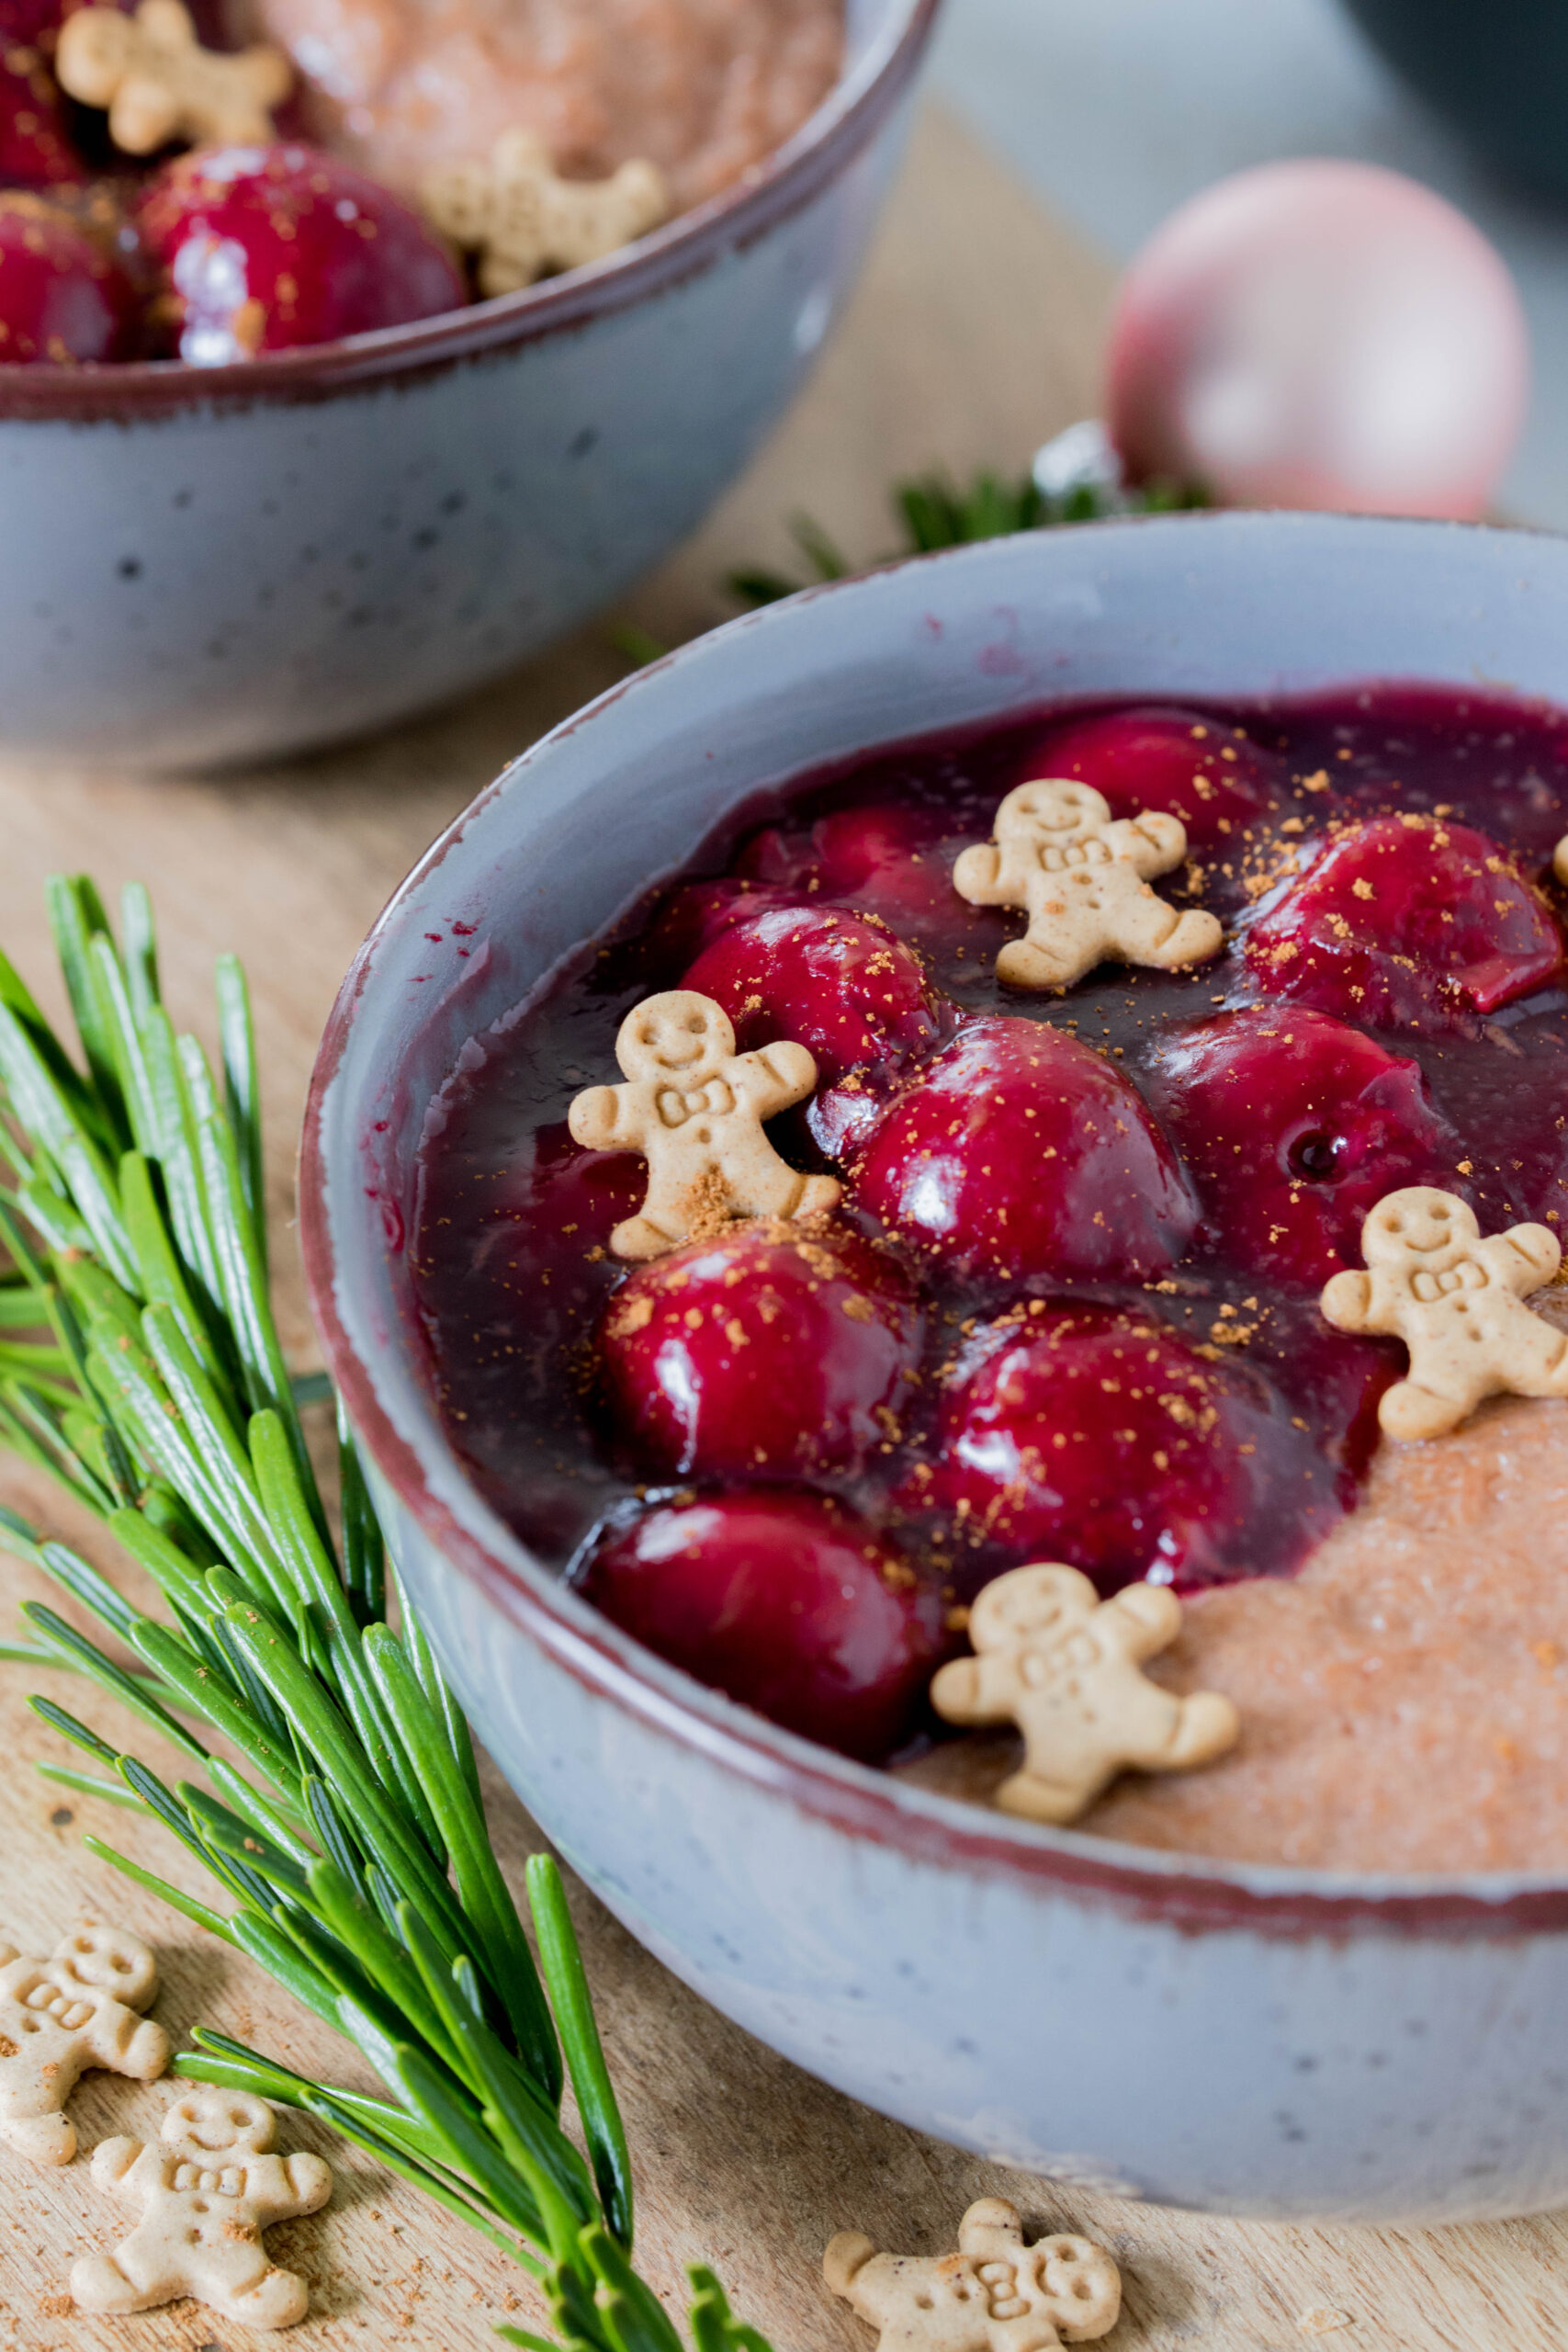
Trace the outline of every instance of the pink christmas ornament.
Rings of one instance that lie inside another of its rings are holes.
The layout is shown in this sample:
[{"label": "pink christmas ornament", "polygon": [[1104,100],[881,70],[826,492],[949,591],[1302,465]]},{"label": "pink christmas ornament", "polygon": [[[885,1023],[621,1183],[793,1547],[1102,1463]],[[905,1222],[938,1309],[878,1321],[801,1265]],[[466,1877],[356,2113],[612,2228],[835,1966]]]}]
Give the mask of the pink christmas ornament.
[{"label": "pink christmas ornament", "polygon": [[1111,333],[1107,412],[1111,434],[1133,479],[1168,477],[1200,484],[1224,503],[1466,518],[1483,513],[1517,442],[1527,407],[1530,369],[1527,324],[1514,279],[1492,244],[1450,203],[1399,174],[1364,164],[1310,159],[1269,164],[1228,177],[1178,209],[1134,258],[1122,283]]}]

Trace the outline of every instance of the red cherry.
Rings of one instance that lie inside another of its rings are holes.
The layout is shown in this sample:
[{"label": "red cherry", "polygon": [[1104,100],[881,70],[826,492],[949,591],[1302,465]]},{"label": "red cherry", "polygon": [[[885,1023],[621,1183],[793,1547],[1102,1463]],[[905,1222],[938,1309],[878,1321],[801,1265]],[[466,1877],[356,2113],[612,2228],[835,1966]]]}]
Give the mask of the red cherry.
[{"label": "red cherry", "polygon": [[607,1544],[592,1562],[583,1589],[587,1598],[615,1623],[666,1660],[792,1732],[850,1755],[874,1761],[897,1747],[915,1725],[922,1692],[942,1652],[942,1607],[936,1593],[883,1544],[870,1525],[828,1498],[760,1490],[652,1510]]},{"label": "red cherry", "polygon": [[1440,1183],[1451,1188],[1458,1145],[1431,1102],[1420,1067],[1326,1014],[1301,1008],[1257,1008],[1224,1013],[1169,1033],[1158,1046],[1148,1087],[1168,1130],[1197,1180],[1212,1239],[1247,1272],[1271,1279],[1319,1286],[1346,1264],[1358,1265],[1361,1221],[1383,1193],[1407,1184]]},{"label": "red cherry", "polygon": [[1148,707],[1066,721],[1047,729],[1029,745],[1010,781],[1016,784],[1039,775],[1080,779],[1103,794],[1116,820],[1145,810],[1166,811],[1181,819],[1192,848],[1219,848],[1280,803],[1283,782],[1276,763],[1239,730],[1193,709]]},{"label": "red cherry", "polygon": [[1311,1004],[1359,1023],[1441,1033],[1469,1013],[1488,1013],[1562,977],[1563,940],[1546,903],[1495,841],[1466,826],[1428,817],[1382,817],[1346,827],[1308,850],[1303,869],[1264,910],[1245,938],[1245,960],[1263,992]]},{"label": "red cherry", "polygon": [[734,926],[777,904],[795,902],[793,896],[751,882],[727,877],[677,886],[662,901],[642,941],[645,966],[658,976],[660,984],[676,985],[675,978],[715,940]]},{"label": "red cherry", "polygon": [[138,334],[139,307],[134,288],[123,267],[72,218],[38,197],[17,193],[0,195],[0,362],[28,365],[121,360],[133,355]]},{"label": "red cherry", "polygon": [[1023,1017],[976,1019],[905,1086],[874,1134],[855,1169],[856,1198],[895,1235],[965,1280],[1020,1279],[1039,1274],[1139,1279],[1157,1273],[1181,1255],[1196,1220],[1195,1207],[1173,1155],[1138,1093],[1113,1066],[1067,1035]]},{"label": "red cherry", "polygon": [[875,1449],[891,1449],[919,1352],[922,1319],[911,1284],[884,1251],[845,1230],[818,1233],[771,1222],[749,1226],[678,1250],[632,1274],[611,1299],[599,1330],[600,1353],[614,1425],[639,1466],[658,1478],[808,1477],[859,1469]]},{"label": "red cherry", "polygon": [[944,856],[941,848],[952,821],[938,810],[902,804],[876,803],[833,812],[817,820],[805,834],[770,827],[750,839],[737,862],[737,870],[761,882],[847,904],[885,920],[899,933],[923,939],[966,928],[965,907],[952,889],[951,870],[958,843]]},{"label": "red cherry", "polygon": [[726,928],[693,963],[681,984],[715,999],[729,1013],[742,1051],[785,1036],[807,1046],[818,1062],[818,1086],[807,1113],[807,1124],[821,1149],[838,1156],[869,1133],[880,1117],[889,1079],[914,1051],[937,1035],[937,1002],[918,956],[881,922],[852,912],[799,904],[774,908]]},{"label": "red cherry", "polygon": [[[28,187],[82,184],[87,175],[68,134],[64,109],[58,88],[37,49],[25,38],[3,32],[0,44],[0,184]],[[8,358],[15,355],[0,351],[0,357]]]},{"label": "red cherry", "polygon": [[908,1481],[903,1499],[943,1513],[959,1543],[974,1548],[987,1574],[1034,1558],[1080,1566],[1106,1593],[1150,1573],[1190,1585],[1258,1572],[1276,1522],[1314,1501],[1311,1489],[1284,1501],[1285,1486],[1311,1467],[1315,1451],[1278,1403],[1243,1385],[1243,1375],[1201,1359],[1164,1325],[1134,1313],[1031,1302],[974,1337],[946,1390],[936,1433],[933,1464]]},{"label": "red cherry", "polygon": [[265,148],[229,147],[196,151],[167,164],[152,182],[141,213],[142,233],[168,279],[167,303],[178,323],[178,354],[190,364],[217,365],[403,323],[460,306],[467,298],[462,279],[445,245],[409,206],[373,181],[321,151],[290,142]]}]

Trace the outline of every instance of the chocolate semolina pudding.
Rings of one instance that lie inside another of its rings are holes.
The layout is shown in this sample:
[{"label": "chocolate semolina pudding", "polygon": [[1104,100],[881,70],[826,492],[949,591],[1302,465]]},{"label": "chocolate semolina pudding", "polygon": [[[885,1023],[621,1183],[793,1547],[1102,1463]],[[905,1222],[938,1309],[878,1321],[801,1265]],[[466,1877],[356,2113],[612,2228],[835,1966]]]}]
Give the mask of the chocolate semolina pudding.
[{"label": "chocolate semolina pudding", "polygon": [[841,71],[843,29],[840,0],[243,0],[243,29],[266,35],[288,49],[304,80],[308,134],[389,186],[411,192],[432,166],[487,153],[502,131],[520,128],[539,133],[560,172],[593,179],[637,157],[657,164],[668,179],[679,212],[732,186],[791,136],[828,95]]},{"label": "chocolate semolina pudding", "polygon": [[[1359,1871],[1438,1872],[1568,1867],[1568,1403],[1510,1399],[1484,1408],[1466,1428],[1438,1442],[1382,1449],[1360,1503],[1290,1579],[1251,1579],[1188,1597],[1179,1641],[1147,1670],[1175,1690],[1213,1690],[1233,1698],[1242,1713],[1243,1737],[1235,1753],[1191,1775],[1125,1775],[1077,1826],[1142,1845],[1223,1859]],[[986,1803],[1016,1761],[1016,1739],[996,1736],[941,1745],[906,1770],[907,1778],[953,1795]]]}]

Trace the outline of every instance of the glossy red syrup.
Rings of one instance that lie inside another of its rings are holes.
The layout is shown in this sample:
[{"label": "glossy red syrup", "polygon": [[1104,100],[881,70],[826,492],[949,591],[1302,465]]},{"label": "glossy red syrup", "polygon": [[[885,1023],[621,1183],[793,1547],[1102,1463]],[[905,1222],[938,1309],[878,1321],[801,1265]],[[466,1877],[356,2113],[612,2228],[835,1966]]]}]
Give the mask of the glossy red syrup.
[{"label": "glossy red syrup", "polygon": [[[1331,1331],[1315,1303],[1382,1193],[1432,1182],[1470,1200],[1485,1227],[1568,1218],[1568,998],[1552,848],[1568,828],[1568,715],[1447,690],[1388,687],[1220,711],[1167,705],[1066,713],[881,752],[749,808],[609,941],[592,943],[542,1004],[473,1042],[446,1091],[423,1161],[412,1265],[434,1379],[452,1438],[481,1487],[533,1546],[647,1644],[749,1704],[854,1755],[884,1755],[920,1732],[924,1677],[977,1587],[1010,1564],[1047,1556],[1081,1566],[1107,1590],[1144,1575],[1181,1586],[1291,1571],[1358,1495],[1400,1349]],[[773,1129],[791,1162],[840,1175],[844,1205],[808,1235],[734,1231],[631,1272],[607,1254],[610,1230],[640,1199],[641,1162],[574,1148],[564,1123],[574,1092],[615,1076],[613,1037],[635,1001],[690,984],[727,1003],[747,1045],[785,1035],[809,1043],[824,1073],[818,1097]],[[1115,815],[1173,808],[1190,827],[1189,864],[1161,888],[1223,917],[1227,944],[1213,965],[1179,977],[1106,966],[1065,996],[1017,996],[996,982],[993,958],[1022,918],[964,904],[950,872],[1012,784],[1036,773],[1076,775],[1103,791]]]}]

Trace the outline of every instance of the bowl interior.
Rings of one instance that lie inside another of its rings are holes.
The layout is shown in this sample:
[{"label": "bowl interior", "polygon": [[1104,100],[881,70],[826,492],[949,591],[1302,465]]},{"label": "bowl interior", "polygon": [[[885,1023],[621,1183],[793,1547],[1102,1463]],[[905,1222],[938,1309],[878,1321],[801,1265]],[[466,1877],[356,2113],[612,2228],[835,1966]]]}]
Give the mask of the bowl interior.
[{"label": "bowl interior", "polygon": [[[662,876],[679,869],[700,837],[753,794],[857,751],[1061,701],[1111,696],[1252,698],[1377,679],[1446,682],[1568,703],[1568,541],[1459,526],[1309,515],[1208,514],[1091,526],[969,548],[798,597],[705,637],[595,703],[513,764],[434,848],[391,902],[346,982],[318,1063],[301,1162],[301,1224],[313,1303],[333,1369],[376,1466],[459,1572],[497,1579],[525,1600],[528,1630],[571,1651],[575,1666],[703,1743],[728,1742],[740,1770],[809,1775],[815,1803],[840,1792],[891,1838],[922,1818],[987,1849],[1090,1849],[1133,1872],[1201,1872],[1269,1891],[1396,1883],[1185,1860],[976,1812],[807,1747],[688,1680],[617,1634],[540,1568],[470,1485],[434,1411],[404,1280],[421,1134],[436,1091],[475,1036],[515,1007]],[[1432,1883],[1495,1889],[1518,1882],[1500,1876]]]}]

